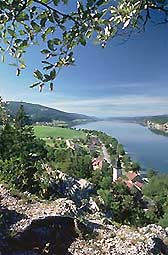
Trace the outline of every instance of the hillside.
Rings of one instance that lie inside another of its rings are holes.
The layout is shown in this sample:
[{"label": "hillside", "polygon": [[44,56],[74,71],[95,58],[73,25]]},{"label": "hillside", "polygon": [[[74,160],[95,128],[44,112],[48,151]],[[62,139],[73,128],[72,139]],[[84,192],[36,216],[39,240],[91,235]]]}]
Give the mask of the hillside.
[{"label": "hillside", "polygon": [[9,113],[10,113],[11,117],[15,116],[16,113],[21,104],[22,106],[23,104],[26,114],[30,116],[31,120],[33,123],[38,122],[52,122],[56,120],[61,121],[69,122],[82,121],[90,121],[95,119],[95,118],[80,114],[73,113],[69,113],[58,110],[44,106],[37,104],[28,103],[24,102],[8,101],[6,106]]},{"label": "hillside", "polygon": [[156,116],[148,117],[147,120],[151,120],[149,121],[160,124],[164,124],[168,122],[168,115],[159,115],[161,116]]},{"label": "hillside", "polygon": [[137,116],[133,117],[110,117],[105,119],[108,120],[118,120],[132,122],[144,123],[148,121],[151,121],[156,123],[163,124],[167,122],[168,122],[168,115],[156,115],[152,116],[139,116],[135,117]]}]

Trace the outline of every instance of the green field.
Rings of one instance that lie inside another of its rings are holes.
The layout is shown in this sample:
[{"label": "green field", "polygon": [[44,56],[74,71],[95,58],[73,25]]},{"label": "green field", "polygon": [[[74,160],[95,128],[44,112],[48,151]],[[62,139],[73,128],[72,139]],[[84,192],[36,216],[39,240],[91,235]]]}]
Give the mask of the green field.
[{"label": "green field", "polygon": [[85,133],[82,131],[75,130],[68,128],[53,127],[45,126],[34,126],[35,135],[40,138],[52,137],[53,138],[60,137],[66,139],[70,139],[81,138],[85,139],[86,137]]}]

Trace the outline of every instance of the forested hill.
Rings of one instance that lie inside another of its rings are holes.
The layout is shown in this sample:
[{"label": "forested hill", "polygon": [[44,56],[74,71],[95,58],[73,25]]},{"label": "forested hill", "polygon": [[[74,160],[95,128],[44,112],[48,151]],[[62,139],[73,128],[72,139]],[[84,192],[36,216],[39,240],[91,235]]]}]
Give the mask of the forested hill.
[{"label": "forested hill", "polygon": [[136,122],[142,124],[146,124],[148,120],[149,121],[160,124],[164,124],[168,122],[168,115],[167,114],[163,115],[159,115],[151,116],[130,117],[120,117],[116,118],[112,117],[107,118],[107,120],[118,120],[132,122]]},{"label": "forested hill", "polygon": [[138,117],[134,117],[133,120],[136,120],[134,121],[146,124],[148,122],[146,121],[151,121],[151,122],[160,124],[164,124],[168,122],[168,115],[157,115],[155,116],[150,116]]},{"label": "forested hill", "polygon": [[24,102],[8,101],[6,106],[8,111],[12,117],[16,115],[17,112],[20,105],[23,105],[26,114],[30,116],[32,122],[51,122],[55,120],[63,121],[67,122],[71,122],[77,120],[85,120],[87,121],[94,120],[94,117],[90,117],[85,115],[73,113],[69,113],[58,110],[44,106],[36,104],[28,103]]},{"label": "forested hill", "polygon": [[148,117],[147,121],[148,120],[150,120],[152,122],[160,124],[164,124],[168,122],[168,115],[159,115],[161,116],[156,116]]}]

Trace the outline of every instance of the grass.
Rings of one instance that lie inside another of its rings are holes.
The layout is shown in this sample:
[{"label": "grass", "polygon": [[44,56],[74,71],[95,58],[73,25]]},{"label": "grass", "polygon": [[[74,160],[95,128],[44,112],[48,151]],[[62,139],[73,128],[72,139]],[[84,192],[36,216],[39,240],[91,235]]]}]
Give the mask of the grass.
[{"label": "grass", "polygon": [[34,126],[34,131],[36,136],[40,138],[52,137],[53,138],[60,137],[66,139],[76,139],[80,138],[85,139],[86,137],[85,133],[82,131],[74,130],[70,128],[53,127],[45,126]]}]

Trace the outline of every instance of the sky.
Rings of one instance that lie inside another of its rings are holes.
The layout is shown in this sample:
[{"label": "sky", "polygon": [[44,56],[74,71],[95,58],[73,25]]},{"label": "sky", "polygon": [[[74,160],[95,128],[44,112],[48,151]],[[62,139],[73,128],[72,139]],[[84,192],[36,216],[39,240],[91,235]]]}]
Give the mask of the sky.
[{"label": "sky", "polygon": [[34,82],[32,73],[34,68],[38,68],[40,60],[39,50],[39,46],[29,49],[25,57],[27,68],[22,73],[20,77],[16,77],[14,68],[5,63],[0,63],[0,95],[6,100],[22,101],[44,105],[57,109],[69,112],[75,112],[100,117],[142,116],[164,114],[168,114],[168,37],[167,35],[168,25],[152,25],[147,27],[146,32],[133,35],[127,42],[123,43],[122,39],[111,40],[105,49],[104,49],[90,41],[86,47],[80,46],[75,50],[76,64],[74,67],[63,68],[55,81],[54,92],[50,92],[47,86],[41,94],[37,89],[30,89],[29,85]]}]

